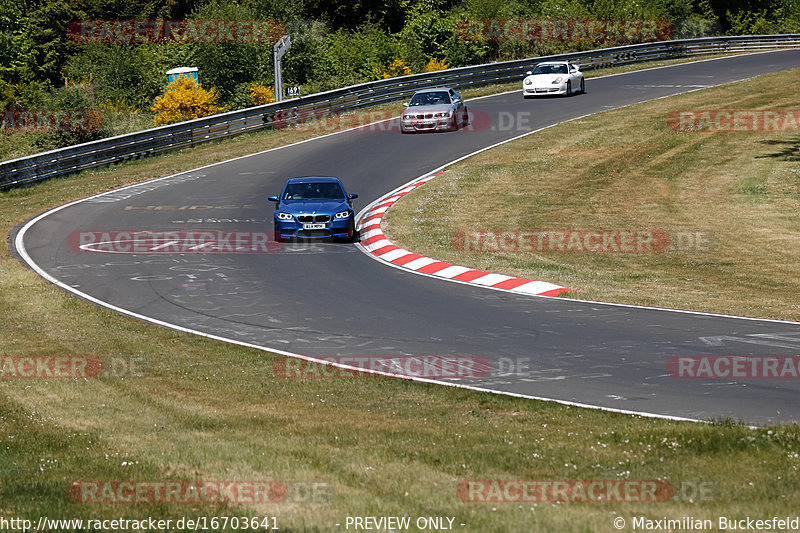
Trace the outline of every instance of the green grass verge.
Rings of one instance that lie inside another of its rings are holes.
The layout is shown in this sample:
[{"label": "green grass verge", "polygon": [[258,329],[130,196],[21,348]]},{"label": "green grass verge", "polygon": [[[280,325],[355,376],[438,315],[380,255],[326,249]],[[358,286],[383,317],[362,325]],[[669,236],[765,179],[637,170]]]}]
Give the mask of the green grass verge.
[{"label": "green grass verge", "polygon": [[[347,515],[454,516],[457,531],[612,531],[615,516],[710,518],[779,515],[800,498],[800,429],[795,425],[753,429],[729,422],[706,425],[648,419],[382,378],[357,379],[287,380],[273,375],[274,355],[148,325],[78,300],[49,284],[11,258],[5,243],[0,249],[0,353],[1,357],[56,356],[119,358],[140,362],[138,375],[89,379],[1,379],[0,384],[0,513],[2,517],[94,519],[201,516],[276,516],[281,531],[339,531]],[[0,194],[0,221],[7,229],[36,213],[78,197],[296,140],[303,132],[271,132],[241,138]],[[223,480],[329,484],[331,499],[310,503],[301,498],[269,505],[220,504],[216,505],[81,504],[68,497],[72,482],[91,480]],[[460,481],[488,479],[569,480],[666,480],[680,490],[674,499],[659,503],[472,503],[460,501],[455,491]],[[698,482],[712,490],[700,497],[692,492]]]}]

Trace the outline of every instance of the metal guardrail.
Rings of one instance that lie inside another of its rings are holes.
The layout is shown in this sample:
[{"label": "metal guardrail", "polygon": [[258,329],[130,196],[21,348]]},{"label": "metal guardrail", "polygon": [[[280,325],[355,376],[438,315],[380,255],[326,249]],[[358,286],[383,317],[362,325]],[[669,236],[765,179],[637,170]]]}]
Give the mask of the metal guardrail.
[{"label": "metal guardrail", "polygon": [[769,35],[703,38],[646,43],[450,69],[431,73],[417,74],[365,83],[276,103],[211,116],[199,119],[98,140],[7,161],[0,163],[0,189],[12,188],[101,166],[137,159],[267,128],[286,126],[288,117],[312,115],[316,113],[336,113],[396,101],[409,96],[419,89],[438,86],[453,86],[460,89],[522,80],[525,72],[541,61],[563,59],[575,62],[585,71],[648,61],[681,58],[718,53],[800,47],[800,34]]}]

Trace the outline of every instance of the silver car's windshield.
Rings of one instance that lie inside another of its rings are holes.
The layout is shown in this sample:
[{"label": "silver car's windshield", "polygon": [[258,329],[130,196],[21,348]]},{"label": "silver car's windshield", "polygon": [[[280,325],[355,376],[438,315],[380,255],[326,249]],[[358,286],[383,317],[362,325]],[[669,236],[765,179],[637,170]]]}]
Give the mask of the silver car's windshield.
[{"label": "silver car's windshield", "polygon": [[287,185],[282,200],[344,200],[344,193],[339,185],[335,183],[295,183]]},{"label": "silver car's windshield", "polygon": [[414,95],[409,104],[411,106],[419,106],[432,105],[449,104],[451,103],[449,93],[442,91],[444,92],[433,92],[419,93]]},{"label": "silver car's windshield", "polygon": [[568,74],[567,65],[538,65],[532,72],[533,75],[542,74]]}]

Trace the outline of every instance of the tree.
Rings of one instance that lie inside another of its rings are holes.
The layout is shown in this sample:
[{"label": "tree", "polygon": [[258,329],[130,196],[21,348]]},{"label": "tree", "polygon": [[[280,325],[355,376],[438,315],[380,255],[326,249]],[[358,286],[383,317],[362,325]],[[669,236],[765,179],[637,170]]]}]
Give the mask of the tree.
[{"label": "tree", "polygon": [[58,0],[44,3],[40,8],[33,11],[28,18],[27,30],[34,45],[35,61],[36,65],[34,72],[36,79],[48,81],[57,87],[62,81],[62,69],[69,56],[77,53],[80,49],[80,45],[68,38],[68,26],[72,20],[80,19],[84,17],[83,13],[74,9],[65,0]]},{"label": "tree", "polygon": [[[240,84],[273,78],[273,42],[248,41],[246,37],[240,41],[228,42],[191,42],[179,45],[185,49],[183,57],[184,64],[198,67],[204,81],[218,90],[223,101],[228,102],[236,95],[237,88]],[[244,4],[228,3],[222,0],[210,0],[192,14],[191,20],[203,20],[244,21],[257,19],[258,15],[253,7]]]},{"label": "tree", "polygon": [[373,23],[390,32],[396,32],[402,29],[408,6],[411,3],[407,0],[307,0],[305,8],[310,18],[320,19],[331,24],[333,28],[355,29],[365,23]]},{"label": "tree", "polygon": [[14,0],[0,0],[0,79],[7,83],[19,83],[31,79],[35,65],[34,44],[27,31],[27,20],[23,15],[22,11]]}]

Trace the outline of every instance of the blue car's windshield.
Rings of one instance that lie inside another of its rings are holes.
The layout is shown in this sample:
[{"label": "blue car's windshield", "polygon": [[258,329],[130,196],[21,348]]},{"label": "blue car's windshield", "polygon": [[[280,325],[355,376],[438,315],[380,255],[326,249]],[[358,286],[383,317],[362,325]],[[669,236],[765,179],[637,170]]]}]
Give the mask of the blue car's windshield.
[{"label": "blue car's windshield", "polygon": [[440,104],[451,104],[448,92],[427,92],[425,93],[419,93],[414,95],[409,104],[411,106],[437,105]]},{"label": "blue car's windshield", "polygon": [[538,65],[532,73],[533,75],[542,74],[567,74],[567,65]]},{"label": "blue car's windshield", "polygon": [[283,200],[344,200],[345,197],[342,188],[336,183],[293,183],[287,185],[283,195]]}]

